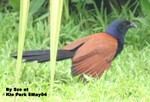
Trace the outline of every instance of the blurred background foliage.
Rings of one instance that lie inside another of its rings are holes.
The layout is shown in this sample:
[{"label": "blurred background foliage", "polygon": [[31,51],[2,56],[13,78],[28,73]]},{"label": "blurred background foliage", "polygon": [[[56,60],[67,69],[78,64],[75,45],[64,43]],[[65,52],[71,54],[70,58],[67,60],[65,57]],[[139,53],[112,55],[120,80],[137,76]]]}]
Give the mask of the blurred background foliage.
[{"label": "blurred background foliage", "polygon": [[142,9],[144,12],[144,17],[138,18],[139,21],[143,24],[150,29],[150,0],[141,0],[141,3]]},{"label": "blurred background foliage", "polygon": [[[122,7],[123,5],[127,5],[129,9],[130,10],[135,12],[135,16],[138,16],[141,10],[139,6],[140,5],[136,6],[138,5],[140,0],[64,0],[64,15],[66,19],[69,19],[69,15],[72,11],[76,11],[77,15],[79,13],[83,13],[83,8],[90,10],[94,9],[96,7],[99,11],[103,9],[106,9],[106,13],[109,14],[113,11],[114,8],[117,9],[118,12],[121,12],[123,8]],[[47,18],[48,16],[48,9],[47,9],[49,5],[48,4],[48,0],[31,0],[30,9],[29,17],[29,21],[35,21]],[[8,11],[15,11],[19,12],[19,6],[20,0],[0,0],[0,10],[5,11],[6,6]],[[148,2],[148,0],[143,0],[144,2]],[[137,11],[134,11],[136,7],[137,8],[139,8],[135,10]],[[103,4],[104,8],[101,7]]]},{"label": "blurred background foliage", "polygon": [[[149,21],[150,15],[150,14],[148,10],[150,10],[150,0],[64,0],[63,16],[61,32],[63,33],[60,36],[60,43],[68,44],[67,43],[68,40],[68,43],[78,38],[79,38],[83,37],[79,35],[75,34],[76,30],[84,30],[88,29],[88,33],[95,33],[100,32],[105,30],[109,23],[115,19],[123,18],[126,19],[133,21],[134,20],[139,21],[144,24],[147,28],[149,28],[150,20]],[[44,23],[44,25],[48,25],[48,14],[49,16],[48,7],[49,5],[48,0],[31,0],[30,7],[28,22],[31,27],[35,26],[35,22],[40,21]],[[5,12],[13,12],[17,13],[18,16],[19,14],[19,1],[21,0],[0,0],[0,11]],[[45,32],[45,36],[41,36],[38,38],[43,39],[44,39],[44,44],[42,45],[49,45],[48,43],[49,41],[47,37],[49,32],[49,28],[48,26],[44,26],[46,30]],[[67,25],[74,26],[72,30],[67,32],[72,32],[70,37],[66,34],[63,34],[64,33],[63,29],[69,28],[68,27]],[[76,27],[75,25],[80,25],[80,27]],[[83,36],[87,36],[88,35],[83,35]],[[27,35],[30,36],[31,38],[31,35]],[[14,26],[17,27],[19,26]],[[66,41],[65,43],[63,42]]]},{"label": "blurred background foliage", "polygon": [[[149,14],[150,6],[150,0],[64,0],[63,13],[62,28],[61,29],[62,34],[60,36],[60,43],[64,43],[65,40],[66,41],[70,42],[78,38],[80,38],[83,36],[76,36],[75,31],[78,30],[84,30],[88,29],[88,33],[96,33],[105,30],[109,23],[115,19],[123,18],[126,19],[133,21],[134,20],[138,21],[145,25],[146,28],[150,28],[149,23],[150,25],[150,12]],[[48,14],[49,16],[48,8],[49,4],[48,0],[31,0],[30,7],[28,22],[31,27],[34,27],[36,23],[34,22],[40,21],[44,23],[45,25],[48,25]],[[19,14],[19,6],[20,0],[0,0],[0,11],[3,12],[16,12],[18,16]],[[70,26],[76,25],[80,25],[80,27],[73,27],[72,31],[71,36],[66,35],[68,34],[63,34],[63,28],[65,29],[69,26],[64,26],[68,24],[68,22]],[[44,45],[45,43],[49,46],[48,41],[49,43],[49,40],[45,38],[48,36],[49,31],[49,27],[47,26],[46,29],[45,36],[41,36],[41,38],[45,39]],[[66,42],[65,42],[66,45],[68,43]],[[19,26],[14,26],[17,27]],[[88,35],[83,35],[86,36]]]}]

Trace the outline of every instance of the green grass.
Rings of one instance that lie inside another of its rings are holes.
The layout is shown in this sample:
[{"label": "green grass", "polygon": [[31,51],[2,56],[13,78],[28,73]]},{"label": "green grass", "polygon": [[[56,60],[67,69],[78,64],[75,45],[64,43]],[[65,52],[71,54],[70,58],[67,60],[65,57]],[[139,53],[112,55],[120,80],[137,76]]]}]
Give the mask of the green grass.
[{"label": "green grass", "polygon": [[[110,16],[105,15],[104,20],[96,18],[98,16],[92,11],[87,11],[83,9],[83,11],[86,15],[81,12],[79,16],[75,16],[75,13],[70,14],[69,20],[63,20],[61,28],[59,47],[60,48],[69,43],[77,39],[90,35],[94,33],[103,32],[111,21],[118,18],[123,18],[128,19],[134,22],[138,25],[138,29],[130,29],[127,34],[126,39],[126,43],[122,52],[118,57],[114,60],[110,69],[104,73],[100,79],[95,79],[91,78],[90,82],[86,84],[78,81],[77,77],[71,77],[71,60],[67,60],[59,62],[57,62],[55,78],[54,91],[54,95],[51,99],[49,96],[43,97],[19,97],[18,102],[26,102],[30,100],[36,102],[45,102],[50,100],[53,102],[57,101],[64,102],[113,102],[111,101],[120,102],[150,102],[150,39],[150,30],[145,28],[143,25],[136,21],[136,17],[133,16],[132,12],[128,13],[125,11],[118,16],[117,11],[109,15]],[[18,14],[16,13],[4,12],[6,13],[0,13],[0,60],[0,102],[4,101],[8,102],[13,100],[13,97],[5,97],[6,90],[5,92],[6,87],[13,88],[15,84],[15,70],[16,60],[10,57],[11,54],[17,50],[18,28]],[[50,94],[49,89],[49,63],[44,63],[40,64],[35,62],[31,63],[23,63],[21,70],[20,86],[18,87],[24,88],[28,87],[30,92],[34,92],[38,93],[43,92],[47,92],[47,94]],[[25,50],[38,49],[49,49],[49,38],[48,29],[46,21],[38,21],[33,24],[28,26],[27,31],[25,45]]]}]

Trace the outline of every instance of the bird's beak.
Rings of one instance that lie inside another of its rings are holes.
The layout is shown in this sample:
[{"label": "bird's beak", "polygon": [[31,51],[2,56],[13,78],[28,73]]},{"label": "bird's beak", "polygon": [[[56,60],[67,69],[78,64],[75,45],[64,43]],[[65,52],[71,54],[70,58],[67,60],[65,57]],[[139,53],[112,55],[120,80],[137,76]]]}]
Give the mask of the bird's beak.
[{"label": "bird's beak", "polygon": [[130,22],[132,23],[128,26],[131,27],[137,28],[138,26],[134,23]]}]

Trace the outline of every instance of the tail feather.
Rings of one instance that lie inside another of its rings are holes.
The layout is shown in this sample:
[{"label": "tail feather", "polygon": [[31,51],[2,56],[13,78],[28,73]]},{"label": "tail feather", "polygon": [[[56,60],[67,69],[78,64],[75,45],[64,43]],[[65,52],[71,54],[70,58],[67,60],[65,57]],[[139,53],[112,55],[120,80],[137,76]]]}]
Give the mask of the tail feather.
[{"label": "tail feather", "polygon": [[[23,59],[27,62],[38,61],[38,63],[40,63],[50,61],[50,50],[32,50],[28,51],[24,51],[23,54]],[[59,49],[57,55],[57,61],[66,59],[71,58],[72,58],[75,52],[75,51],[66,50],[62,49]],[[12,57],[17,58],[18,53],[16,51]]]},{"label": "tail feather", "polygon": [[38,61],[38,63],[49,61],[50,61],[50,59],[48,55],[42,55],[38,56],[33,56],[23,57],[23,58],[25,61],[26,62]]},{"label": "tail feather", "polygon": [[[23,56],[27,57],[30,56],[35,56],[46,55],[50,53],[50,51],[48,50],[28,50],[30,51],[25,51],[23,52]],[[16,51],[13,55],[13,57],[17,57],[17,53],[18,54]]]}]

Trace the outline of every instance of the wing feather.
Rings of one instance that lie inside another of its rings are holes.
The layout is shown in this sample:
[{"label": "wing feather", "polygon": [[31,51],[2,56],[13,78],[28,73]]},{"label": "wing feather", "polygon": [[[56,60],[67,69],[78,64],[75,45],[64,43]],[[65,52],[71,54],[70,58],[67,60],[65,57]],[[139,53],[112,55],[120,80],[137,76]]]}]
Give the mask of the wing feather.
[{"label": "wing feather", "polygon": [[117,50],[118,44],[117,40],[111,36],[107,34],[99,34],[94,37],[94,36],[85,43],[79,48],[77,50],[72,60],[73,62],[72,69],[72,73],[74,76],[80,74],[86,74],[94,77],[101,76],[103,74],[104,70],[109,69],[110,66],[112,61],[113,60]]}]

